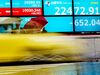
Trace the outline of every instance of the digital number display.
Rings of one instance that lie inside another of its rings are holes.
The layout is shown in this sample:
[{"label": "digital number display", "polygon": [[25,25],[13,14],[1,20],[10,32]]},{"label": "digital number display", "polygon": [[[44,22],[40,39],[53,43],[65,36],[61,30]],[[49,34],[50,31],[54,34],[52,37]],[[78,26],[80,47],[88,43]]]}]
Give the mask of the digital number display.
[{"label": "digital number display", "polygon": [[94,17],[76,17],[75,20],[75,30],[79,32],[82,31],[100,31],[100,17],[96,17],[98,16]]},{"label": "digital number display", "polygon": [[0,16],[10,16],[10,0],[1,0],[0,3]]},{"label": "digital number display", "polygon": [[21,1],[16,0],[12,0],[13,14],[15,16],[24,16],[22,15],[28,16],[33,15],[37,16],[38,15],[42,15],[42,0],[19,0]]},{"label": "digital number display", "polygon": [[72,15],[72,1],[70,0],[44,0],[44,15]]},{"label": "digital number display", "polygon": [[44,17],[46,18],[48,22],[46,26],[45,25],[45,30],[48,32],[73,32],[73,28],[72,17]]},{"label": "digital number display", "polygon": [[74,0],[74,14],[77,15],[100,15],[100,0]]},{"label": "digital number display", "polygon": [[[27,20],[31,19],[33,17],[37,17],[41,16],[45,18],[48,22],[45,27],[45,30],[48,32],[89,32],[87,31],[91,32],[100,31],[100,0],[72,0],[74,1],[70,0],[19,0],[21,1],[17,0],[1,0],[0,3],[0,16],[7,16],[16,17],[18,16],[22,18],[20,19],[23,19],[23,21],[21,21],[21,23],[20,27],[23,28],[24,24],[28,22]],[[22,17],[20,16],[24,16]]]}]

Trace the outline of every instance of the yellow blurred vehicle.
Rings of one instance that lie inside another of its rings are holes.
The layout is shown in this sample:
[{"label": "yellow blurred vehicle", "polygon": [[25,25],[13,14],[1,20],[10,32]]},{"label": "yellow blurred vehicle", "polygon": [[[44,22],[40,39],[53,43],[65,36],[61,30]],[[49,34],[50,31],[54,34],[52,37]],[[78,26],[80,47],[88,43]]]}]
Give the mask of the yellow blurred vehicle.
[{"label": "yellow blurred vehicle", "polygon": [[33,34],[26,34],[28,35],[24,34],[0,34],[0,62],[5,62],[22,61],[75,61],[84,60],[82,59],[81,59],[80,55],[84,54],[86,49],[85,46],[83,47],[85,48],[81,47],[86,44],[86,41],[78,39],[76,39],[72,37],[64,36],[61,34],[45,34],[41,33],[43,34],[37,34],[31,35]]}]

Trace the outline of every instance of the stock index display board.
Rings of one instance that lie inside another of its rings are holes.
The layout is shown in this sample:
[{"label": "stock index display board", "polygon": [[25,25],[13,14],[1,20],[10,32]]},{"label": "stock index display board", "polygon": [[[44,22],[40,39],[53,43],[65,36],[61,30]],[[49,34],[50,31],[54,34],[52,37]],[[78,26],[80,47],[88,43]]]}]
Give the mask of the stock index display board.
[{"label": "stock index display board", "polygon": [[[48,22],[48,23],[45,27],[45,29],[49,32],[86,32],[90,31],[91,32],[100,31],[100,0],[19,0],[21,1],[17,0],[4,0],[0,1],[0,16],[5,16],[10,15],[10,13],[12,10],[11,17],[15,16],[18,17],[22,16],[26,17],[26,18],[30,16],[31,17],[43,16]],[[9,2],[12,1],[12,3]],[[12,9],[11,7],[12,5]]]},{"label": "stock index display board", "polygon": [[72,15],[72,1],[70,0],[44,0],[44,15]]},{"label": "stock index display board", "polygon": [[12,13],[13,11],[13,16],[23,16],[21,15],[29,16],[32,15],[30,16],[34,15],[32,16],[42,15],[42,0],[19,0],[21,1],[17,0],[12,0],[12,6],[13,10]]},{"label": "stock index display board", "polygon": [[10,0],[0,0],[0,16],[10,16]]},{"label": "stock index display board", "polygon": [[74,15],[78,15],[79,16],[75,17],[74,21],[75,29],[76,32],[100,32],[100,0],[83,0],[85,1],[79,0],[74,0]]},{"label": "stock index display board", "polygon": [[45,25],[45,30],[48,32],[73,32],[73,26],[72,19],[73,21],[72,17],[45,17],[48,22],[46,26]]},{"label": "stock index display board", "polygon": [[100,0],[74,0],[74,14],[77,15],[100,15]]},{"label": "stock index display board", "polygon": [[10,13],[9,9],[11,8],[12,14],[12,16],[24,16],[22,15],[27,16],[36,16],[38,15],[43,16],[47,15],[45,16],[50,15],[66,15],[64,16],[69,15],[100,15],[100,0],[73,0],[73,3],[72,0],[19,0],[21,1],[17,0],[1,0],[0,3],[0,15],[3,15],[4,13],[4,10],[6,10],[8,11],[5,11],[5,15],[6,14]]},{"label": "stock index display board", "polygon": [[[100,0],[73,0],[73,5],[74,7],[72,7],[72,0],[44,0],[44,15],[100,15]],[[71,13],[74,12],[74,14]],[[74,10],[71,9],[73,8]]]},{"label": "stock index display board", "polygon": [[80,32],[84,31],[83,32],[89,31],[87,32],[91,31],[89,32],[96,31],[100,31],[100,16],[88,16],[90,17],[84,16],[86,17],[83,16],[81,17],[75,17],[75,31]]}]

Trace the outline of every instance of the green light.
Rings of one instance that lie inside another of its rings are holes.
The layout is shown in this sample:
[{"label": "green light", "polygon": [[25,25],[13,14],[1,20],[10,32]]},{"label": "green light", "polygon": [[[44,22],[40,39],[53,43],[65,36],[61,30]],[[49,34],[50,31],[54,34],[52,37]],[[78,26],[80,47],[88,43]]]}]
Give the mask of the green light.
[{"label": "green light", "polygon": [[90,2],[90,4],[99,4],[99,2]]}]

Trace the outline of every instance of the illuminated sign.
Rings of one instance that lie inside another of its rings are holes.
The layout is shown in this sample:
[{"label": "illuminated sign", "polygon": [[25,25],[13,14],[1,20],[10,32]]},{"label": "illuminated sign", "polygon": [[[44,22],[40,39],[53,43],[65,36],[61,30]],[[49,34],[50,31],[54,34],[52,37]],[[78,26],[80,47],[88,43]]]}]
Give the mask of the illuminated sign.
[{"label": "illuminated sign", "polygon": [[12,0],[12,3],[13,11],[12,11],[14,16],[24,16],[22,15],[26,16],[35,15],[35,16],[40,15],[42,15],[42,1],[40,0],[19,0],[21,1],[17,0]]},{"label": "illuminated sign", "polygon": [[73,28],[72,17],[45,17],[48,22],[49,23],[45,26],[45,30],[48,32],[73,32]]},{"label": "illuminated sign", "polygon": [[72,1],[70,0],[44,0],[44,15],[72,15]]},{"label": "illuminated sign", "polygon": [[80,0],[74,0],[74,12],[75,10],[74,14],[77,15],[100,15],[100,0],[82,0],[84,1]]},{"label": "illuminated sign", "polygon": [[[48,32],[83,32],[90,31],[88,32],[92,31],[90,32],[100,31],[100,0],[72,0],[74,1],[70,0],[19,0],[21,1],[17,0],[1,0],[0,3],[0,16],[8,16],[15,17],[19,16],[20,17],[22,21],[21,22],[20,28],[24,28],[23,27],[32,17],[36,17],[40,16],[45,17],[48,21],[48,22],[45,27],[45,30]],[[10,10],[12,11],[10,14]],[[1,30],[3,30],[2,27]],[[72,25],[74,24],[75,26]],[[11,1],[11,5],[10,3]]]},{"label": "illuminated sign", "polygon": [[10,14],[10,0],[1,0],[0,3],[0,16],[9,16]]},{"label": "illuminated sign", "polygon": [[100,17],[98,16],[99,17],[95,16],[97,17],[76,17],[75,20],[75,30],[78,32],[84,31],[82,32],[87,31],[100,31]]}]

